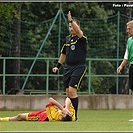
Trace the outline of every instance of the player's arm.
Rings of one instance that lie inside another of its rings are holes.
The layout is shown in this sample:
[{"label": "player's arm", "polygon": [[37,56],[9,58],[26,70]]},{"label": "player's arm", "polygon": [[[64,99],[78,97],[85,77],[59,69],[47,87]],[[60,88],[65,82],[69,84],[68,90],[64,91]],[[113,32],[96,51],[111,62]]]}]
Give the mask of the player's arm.
[{"label": "player's arm", "polygon": [[52,70],[55,74],[61,66],[65,60],[66,59],[66,55],[62,53],[61,54],[59,58],[59,60],[56,65]]},{"label": "player's arm", "polygon": [[63,106],[57,101],[51,97],[49,99],[49,103],[51,103],[58,107],[60,110],[63,110]]},{"label": "player's arm", "polygon": [[71,25],[73,28],[77,36],[80,38],[83,36],[83,33],[81,29],[80,30],[80,25],[79,27],[75,21],[73,21],[70,10],[68,13],[68,20],[71,24]]},{"label": "player's arm", "polygon": [[120,65],[117,69],[117,73],[121,73],[121,71],[126,64],[127,64],[128,60],[127,59],[123,59],[122,63]]},{"label": "player's arm", "polygon": [[69,104],[70,106],[71,102],[70,98],[67,97],[65,100],[65,108],[69,109]]},{"label": "player's arm", "polygon": [[58,62],[61,64],[63,64],[66,58],[66,55],[62,53],[61,54]]},{"label": "player's arm", "polygon": [[69,99],[68,96],[65,100],[65,106],[64,110],[66,110],[69,114],[70,112],[69,111],[69,107],[71,103],[70,97]]},{"label": "player's arm", "polygon": [[117,73],[119,73],[120,75],[122,68],[123,70],[123,68],[128,62],[128,49],[126,47],[126,49],[123,61],[121,63],[117,69]]}]

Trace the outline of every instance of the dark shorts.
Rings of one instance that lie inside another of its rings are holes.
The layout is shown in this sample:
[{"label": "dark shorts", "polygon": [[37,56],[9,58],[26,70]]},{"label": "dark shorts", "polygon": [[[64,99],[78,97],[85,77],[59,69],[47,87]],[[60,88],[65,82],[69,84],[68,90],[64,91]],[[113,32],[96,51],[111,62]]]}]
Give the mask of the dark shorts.
[{"label": "dark shorts", "polygon": [[129,69],[129,89],[133,90],[133,64],[132,64]]},{"label": "dark shorts", "polygon": [[65,65],[64,70],[63,76],[64,86],[65,90],[67,88],[69,88],[69,86],[73,87],[77,89],[80,87],[81,83],[82,80],[85,74],[87,69],[86,65],[78,65],[72,66],[74,65],[71,66]]}]

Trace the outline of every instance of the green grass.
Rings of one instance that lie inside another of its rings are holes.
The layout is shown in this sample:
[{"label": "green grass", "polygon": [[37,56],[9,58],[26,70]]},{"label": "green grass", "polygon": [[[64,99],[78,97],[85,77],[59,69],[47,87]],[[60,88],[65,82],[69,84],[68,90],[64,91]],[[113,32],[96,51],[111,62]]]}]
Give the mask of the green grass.
[{"label": "green grass", "polygon": [[[49,132],[58,131],[58,132],[65,131],[63,132],[76,131],[74,132],[83,131],[89,132],[96,131],[133,131],[133,122],[131,122],[127,121],[133,117],[133,111],[131,110],[79,110],[78,115],[79,118],[78,121],[74,122],[31,122],[25,121],[17,122],[19,121],[11,122],[0,122],[0,131],[40,131],[45,132],[45,131]],[[18,114],[19,113],[28,112],[26,111],[1,111],[0,113],[0,117],[13,116]]]}]

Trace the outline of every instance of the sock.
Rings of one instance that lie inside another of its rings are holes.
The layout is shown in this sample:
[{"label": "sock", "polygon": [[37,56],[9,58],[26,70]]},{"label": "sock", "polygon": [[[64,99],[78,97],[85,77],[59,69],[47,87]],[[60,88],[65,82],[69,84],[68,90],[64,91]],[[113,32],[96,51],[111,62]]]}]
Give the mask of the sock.
[{"label": "sock", "polygon": [[78,105],[78,97],[74,98],[70,98],[71,101],[73,105],[75,110],[75,115],[77,121],[77,117]]},{"label": "sock", "polygon": [[3,117],[5,118],[0,118],[0,121],[9,121],[9,118],[11,117]]}]

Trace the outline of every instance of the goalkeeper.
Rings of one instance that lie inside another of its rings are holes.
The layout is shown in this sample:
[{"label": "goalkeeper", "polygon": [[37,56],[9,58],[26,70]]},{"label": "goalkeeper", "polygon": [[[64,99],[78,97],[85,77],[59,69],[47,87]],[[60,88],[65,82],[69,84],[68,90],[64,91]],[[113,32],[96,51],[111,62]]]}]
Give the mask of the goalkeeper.
[{"label": "goalkeeper", "polygon": [[54,99],[53,98],[49,98],[49,104],[46,105],[46,110],[40,110],[35,112],[23,113],[18,114],[17,116],[9,117],[0,118],[0,121],[41,121],[39,122],[44,121],[75,121],[75,111],[73,106],[72,105],[71,100],[67,97],[65,100],[65,105],[63,106],[58,102]]}]

